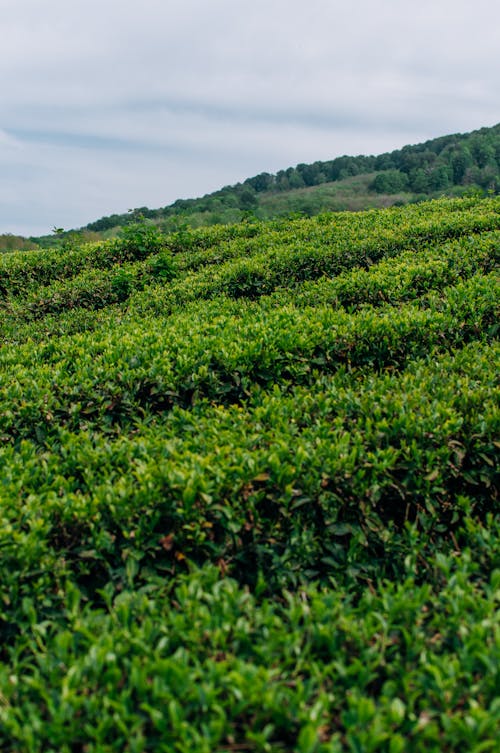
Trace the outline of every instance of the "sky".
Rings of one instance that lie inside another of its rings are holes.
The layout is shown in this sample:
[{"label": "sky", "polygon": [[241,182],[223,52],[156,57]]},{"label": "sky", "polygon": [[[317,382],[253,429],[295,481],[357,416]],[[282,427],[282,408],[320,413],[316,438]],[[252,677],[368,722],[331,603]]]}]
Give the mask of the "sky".
[{"label": "sky", "polygon": [[0,233],[30,235],[49,234],[53,227],[78,228],[102,216],[142,206],[163,207],[180,198],[196,197],[262,172],[274,172],[300,163],[331,159],[344,154],[376,154],[450,133],[469,131],[500,122],[500,4],[494,0],[267,0],[31,0],[0,0]]}]

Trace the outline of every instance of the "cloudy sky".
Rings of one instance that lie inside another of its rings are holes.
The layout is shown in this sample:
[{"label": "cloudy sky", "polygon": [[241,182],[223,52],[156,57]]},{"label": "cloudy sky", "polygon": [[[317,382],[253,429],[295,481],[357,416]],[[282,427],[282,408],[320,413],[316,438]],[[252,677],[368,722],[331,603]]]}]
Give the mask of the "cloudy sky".
[{"label": "cloudy sky", "polygon": [[53,226],[76,228],[107,214],[139,206],[162,207],[181,197],[195,197],[263,171],[273,172],[301,162],[328,159],[344,154],[374,154],[449,133],[464,132],[500,122],[500,3],[489,0],[270,0],[0,0],[0,171],[0,233],[48,234]]}]

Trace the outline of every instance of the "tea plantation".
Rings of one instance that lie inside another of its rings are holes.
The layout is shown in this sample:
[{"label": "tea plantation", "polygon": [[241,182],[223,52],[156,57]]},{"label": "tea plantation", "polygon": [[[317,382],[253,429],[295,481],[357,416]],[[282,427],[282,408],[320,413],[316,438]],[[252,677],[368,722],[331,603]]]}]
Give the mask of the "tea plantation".
[{"label": "tea plantation", "polygon": [[477,753],[500,751],[500,525],[498,489],[499,412],[499,306],[500,198],[440,200],[398,208],[178,231],[164,236],[151,224],[129,226],[117,240],[59,249],[8,253],[0,258],[0,751],[7,753],[215,752],[242,751],[313,753]]}]

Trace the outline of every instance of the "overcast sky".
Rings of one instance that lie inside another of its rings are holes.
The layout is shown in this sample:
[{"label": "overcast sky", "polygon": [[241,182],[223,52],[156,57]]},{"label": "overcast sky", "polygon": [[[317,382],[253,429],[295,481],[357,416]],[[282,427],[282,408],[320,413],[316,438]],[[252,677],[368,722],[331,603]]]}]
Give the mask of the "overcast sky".
[{"label": "overcast sky", "polygon": [[31,234],[49,233],[53,226],[75,228],[108,214],[139,206],[162,207],[177,199],[198,196],[264,171],[273,172],[298,163],[330,159],[343,154],[375,154],[449,133],[464,132],[500,122],[500,2],[491,0],[269,0],[0,0],[0,171],[0,232]]}]

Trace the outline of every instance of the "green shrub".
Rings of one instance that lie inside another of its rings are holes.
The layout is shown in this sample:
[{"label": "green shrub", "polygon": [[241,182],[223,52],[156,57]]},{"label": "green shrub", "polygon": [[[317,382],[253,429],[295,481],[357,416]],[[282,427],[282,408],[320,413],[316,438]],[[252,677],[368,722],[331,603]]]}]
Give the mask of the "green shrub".
[{"label": "green shrub", "polygon": [[499,267],[500,200],[475,197],[393,209],[176,232],[167,238],[145,223],[129,227],[116,241],[54,251],[14,252],[0,257],[1,333],[0,378],[0,749],[6,753],[59,753],[277,751],[300,753],[442,753],[495,751],[498,737],[499,594]]},{"label": "green shrub", "polygon": [[143,259],[152,254],[160,252],[165,247],[165,236],[160,232],[156,226],[145,222],[138,222],[126,226],[120,231],[120,235],[112,244],[114,249],[119,252],[127,260],[138,260]]},{"label": "green shrub", "polygon": [[153,279],[158,279],[165,282],[172,280],[176,272],[175,264],[172,253],[169,251],[165,250],[150,258],[148,268],[149,273]]},{"label": "green shrub", "polygon": [[111,290],[114,297],[117,301],[122,301],[127,299],[133,289],[135,279],[129,270],[120,269],[111,276]]}]

